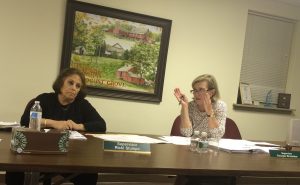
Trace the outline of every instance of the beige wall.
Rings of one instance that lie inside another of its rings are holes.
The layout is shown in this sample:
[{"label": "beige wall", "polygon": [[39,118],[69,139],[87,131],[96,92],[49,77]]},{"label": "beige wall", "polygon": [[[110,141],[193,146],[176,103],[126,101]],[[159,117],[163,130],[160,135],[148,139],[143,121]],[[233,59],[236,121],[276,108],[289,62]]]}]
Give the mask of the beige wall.
[{"label": "beige wall", "polygon": [[[189,95],[191,81],[199,74],[208,73],[214,74],[219,82],[222,98],[228,104],[228,116],[236,121],[245,139],[284,140],[286,136],[287,125],[290,118],[295,116],[278,114],[238,111],[232,110],[232,105],[236,100],[244,41],[247,13],[248,9],[300,20],[300,7],[290,6],[278,3],[274,0],[261,1],[257,0],[174,0],[84,0],[92,3],[173,20],[165,78],[162,103],[158,104],[145,103],[97,97],[87,97],[90,101],[107,121],[108,131],[168,135],[174,118],[179,114],[180,108],[173,95],[173,89],[178,86]],[[43,92],[51,91],[51,85],[58,72],[60,61],[63,38],[65,7],[65,0],[29,0],[25,1],[15,0],[0,0],[0,20],[1,24],[0,33],[0,82],[1,86],[0,109],[0,121],[18,121],[28,100]],[[288,85],[288,90],[293,93],[292,100],[292,106],[298,110],[294,113],[299,117],[299,95],[300,90],[298,80],[300,75],[296,69],[300,69],[299,55],[300,45],[300,28],[298,23],[295,34],[295,38],[292,53]]]}]

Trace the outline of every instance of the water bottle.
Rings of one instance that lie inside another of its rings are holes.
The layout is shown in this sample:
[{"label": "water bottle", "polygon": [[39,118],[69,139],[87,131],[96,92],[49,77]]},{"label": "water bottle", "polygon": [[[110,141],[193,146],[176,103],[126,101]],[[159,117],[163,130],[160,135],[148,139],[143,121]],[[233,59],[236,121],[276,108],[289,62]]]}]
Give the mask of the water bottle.
[{"label": "water bottle", "polygon": [[196,151],[199,139],[199,131],[195,130],[192,136],[191,135],[190,150],[192,151]]},{"label": "water bottle", "polygon": [[207,153],[208,151],[208,139],[207,135],[208,136],[206,132],[201,132],[200,138],[198,142],[197,148],[197,152],[200,153]]},{"label": "water bottle", "polygon": [[42,113],[42,109],[40,105],[40,102],[39,101],[35,101],[35,103],[30,110],[30,117],[29,128],[40,131],[41,125]]}]

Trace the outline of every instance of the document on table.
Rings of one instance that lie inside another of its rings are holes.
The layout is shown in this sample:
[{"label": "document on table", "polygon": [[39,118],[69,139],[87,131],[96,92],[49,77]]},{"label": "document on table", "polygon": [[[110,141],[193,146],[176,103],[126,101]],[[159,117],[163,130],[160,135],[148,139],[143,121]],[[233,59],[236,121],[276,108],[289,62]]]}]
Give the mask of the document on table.
[{"label": "document on table", "polygon": [[221,150],[234,153],[269,153],[270,148],[271,149],[273,150],[275,149],[279,149],[279,145],[271,144],[273,143],[261,142],[254,142],[246,140],[228,139],[220,139],[218,146],[216,146],[217,144],[215,143],[210,145],[217,147]]},{"label": "document on table", "polygon": [[159,137],[159,138],[169,143],[171,143],[177,145],[190,145],[190,137],[173,136],[172,136],[163,136]]},{"label": "document on table", "polygon": [[0,128],[7,128],[20,127],[20,123],[14,122],[4,122],[0,121]]},{"label": "document on table", "polygon": [[69,139],[80,140],[87,140],[87,138],[82,134],[77,131],[71,131],[69,138]]},{"label": "document on table", "polygon": [[147,136],[143,136],[130,134],[88,134],[88,135],[105,140],[112,141],[126,142],[137,143],[144,143],[155,144],[162,143],[166,143],[168,142],[159,139],[155,139]]},{"label": "document on table", "polygon": [[[80,140],[86,140],[87,138],[82,134],[77,131],[70,131],[70,134],[69,139]],[[45,132],[48,132],[52,129],[44,129]]]}]

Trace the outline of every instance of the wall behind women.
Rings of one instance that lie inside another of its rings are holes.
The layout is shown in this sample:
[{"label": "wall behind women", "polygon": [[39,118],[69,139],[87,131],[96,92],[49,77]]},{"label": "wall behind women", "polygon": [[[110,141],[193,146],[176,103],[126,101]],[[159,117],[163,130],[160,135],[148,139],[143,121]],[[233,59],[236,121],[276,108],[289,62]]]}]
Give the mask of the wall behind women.
[{"label": "wall behind women", "polygon": [[[300,7],[286,5],[274,0],[261,1],[257,0],[228,0],[224,1],[218,0],[189,0],[185,1],[177,0],[125,0],[121,1],[115,0],[83,0],[92,3],[173,20],[164,84],[163,98],[161,104],[146,103],[98,97],[87,97],[90,101],[107,121],[108,131],[115,132],[158,134],[168,135],[174,119],[180,112],[180,108],[173,95],[173,89],[178,86],[190,97],[191,81],[197,76],[204,73],[210,73],[215,75],[218,81],[222,98],[228,104],[228,116],[236,121],[244,138],[249,139],[284,140],[286,136],[287,125],[291,117],[296,116],[276,114],[239,111],[233,110],[232,105],[236,100],[243,50],[248,9],[299,20],[300,16]],[[27,102],[38,94],[52,91],[51,86],[59,70],[63,38],[65,10],[66,0],[29,0],[25,1],[13,0],[0,0],[0,20],[1,24],[0,33],[0,82],[1,86],[0,107],[0,121],[18,121]],[[290,70],[288,84],[288,91],[293,93],[292,100],[292,107],[298,109],[295,113],[298,117],[300,108],[299,99],[300,88],[296,81],[299,77],[300,59],[299,53],[300,47],[300,28],[298,23],[292,50]]]}]

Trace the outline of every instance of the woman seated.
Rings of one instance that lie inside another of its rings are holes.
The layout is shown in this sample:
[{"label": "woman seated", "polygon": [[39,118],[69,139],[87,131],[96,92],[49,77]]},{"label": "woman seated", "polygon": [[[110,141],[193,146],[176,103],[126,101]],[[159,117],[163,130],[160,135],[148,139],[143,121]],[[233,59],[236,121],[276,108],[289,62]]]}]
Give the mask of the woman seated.
[{"label": "woman seated", "polygon": [[[85,90],[86,86],[85,77],[83,73],[77,69],[73,68],[68,68],[61,72],[53,84],[53,88],[54,92],[50,93],[44,93],[37,96],[34,100],[39,101],[42,108],[42,114],[41,127],[48,128],[52,128],[62,130],[72,130],[94,132],[106,132],[106,123],[96,110],[85,98],[86,95]],[[83,184],[88,185],[96,185],[98,176],[96,172],[95,174],[82,174],[78,175],[72,179],[70,181],[77,185]],[[24,181],[24,172],[7,172],[5,180],[7,185],[21,185]],[[28,127],[29,125],[29,120],[30,110],[35,101],[31,101],[32,104],[27,105],[21,119],[21,125]],[[67,176],[67,174],[62,174],[63,176]]]},{"label": "woman seated", "polygon": [[[205,74],[199,76],[193,80],[191,93],[193,94],[193,100],[189,102],[187,96],[178,88],[174,89],[174,94],[176,98],[181,106],[181,112],[180,116],[181,118],[180,131],[182,135],[187,137],[191,136],[196,129],[199,133],[203,132],[207,133],[208,138],[214,138],[219,139],[223,136],[225,131],[226,111],[226,104],[220,100],[220,95],[218,87],[216,80],[213,75]],[[177,180],[177,184],[183,184],[178,181],[184,181],[188,183],[185,183],[191,185],[194,184],[198,184],[201,180],[201,176],[180,176]]]}]

